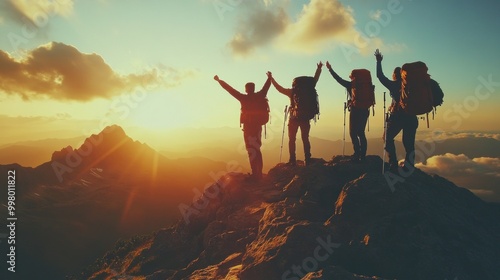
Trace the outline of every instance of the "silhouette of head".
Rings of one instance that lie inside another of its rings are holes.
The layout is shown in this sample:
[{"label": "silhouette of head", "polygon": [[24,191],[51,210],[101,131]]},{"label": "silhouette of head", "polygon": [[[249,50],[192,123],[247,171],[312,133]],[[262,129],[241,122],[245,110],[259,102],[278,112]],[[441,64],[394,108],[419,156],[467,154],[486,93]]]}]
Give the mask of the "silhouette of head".
[{"label": "silhouette of head", "polygon": [[394,70],[392,78],[394,79],[392,80],[399,81],[401,80],[401,67],[396,67]]},{"label": "silhouette of head", "polygon": [[255,91],[255,84],[251,82],[247,83],[245,86],[245,90],[247,94],[253,94]]},{"label": "silhouette of head", "polygon": [[292,82],[292,89],[295,90],[304,90],[308,91],[310,89],[315,88],[316,82],[313,77],[307,76],[301,76],[294,78]]}]

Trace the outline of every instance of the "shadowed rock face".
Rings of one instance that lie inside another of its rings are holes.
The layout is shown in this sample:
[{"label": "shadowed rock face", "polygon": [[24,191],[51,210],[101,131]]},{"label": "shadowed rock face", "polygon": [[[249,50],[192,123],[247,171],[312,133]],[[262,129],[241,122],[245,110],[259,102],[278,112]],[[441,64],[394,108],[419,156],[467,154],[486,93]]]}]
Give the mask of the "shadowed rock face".
[{"label": "shadowed rock face", "polygon": [[272,169],[263,181],[256,183],[246,182],[243,174],[231,173],[221,178],[218,183],[205,190],[205,194],[185,211],[183,219],[173,227],[160,230],[147,238],[110,252],[84,273],[76,278],[105,279],[140,276],[153,279],[498,279],[500,258],[499,214],[497,209],[479,199],[466,189],[460,188],[445,179],[415,170],[410,176],[396,178],[381,174],[381,158],[368,156],[366,163],[352,163],[341,157],[334,157],[330,162],[319,160],[314,165],[292,167],[281,164]]}]

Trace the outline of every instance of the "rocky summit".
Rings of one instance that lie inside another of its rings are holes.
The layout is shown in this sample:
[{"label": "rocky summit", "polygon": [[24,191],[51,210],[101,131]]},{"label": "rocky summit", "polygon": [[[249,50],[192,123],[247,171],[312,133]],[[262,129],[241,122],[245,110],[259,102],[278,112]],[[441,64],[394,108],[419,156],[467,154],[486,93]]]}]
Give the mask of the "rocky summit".
[{"label": "rocky summit", "polygon": [[183,217],[177,224],[148,235],[117,243],[115,248],[76,278],[89,279],[340,279],[498,279],[500,272],[500,241],[499,212],[497,208],[481,200],[468,190],[457,186],[441,177],[427,174],[417,169],[396,174],[390,173],[382,174],[382,159],[371,155],[362,163],[351,163],[347,157],[336,156],[327,162],[319,159],[309,166],[277,164],[260,182],[250,182],[245,174],[228,173],[209,187],[189,205],[178,205]]}]

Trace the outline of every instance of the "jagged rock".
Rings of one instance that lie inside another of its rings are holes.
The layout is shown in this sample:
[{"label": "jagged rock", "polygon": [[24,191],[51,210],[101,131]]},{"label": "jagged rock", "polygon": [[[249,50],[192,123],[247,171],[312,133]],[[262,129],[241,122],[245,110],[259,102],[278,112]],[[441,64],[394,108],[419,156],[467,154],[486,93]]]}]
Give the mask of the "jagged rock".
[{"label": "jagged rock", "polygon": [[340,267],[336,266],[329,266],[325,268],[315,272],[310,272],[300,279],[303,280],[326,279],[330,279],[353,280],[369,280],[367,279],[376,280],[386,280],[379,277],[372,277],[362,276],[351,273],[344,269]]},{"label": "jagged rock", "polygon": [[53,152],[52,156],[51,157],[51,161],[65,161],[67,156],[72,152],[75,150],[70,146],[68,146],[58,151]]},{"label": "jagged rock", "polygon": [[472,279],[476,277],[483,279],[494,279],[495,263],[499,258],[490,259],[494,254],[489,244],[498,249],[498,234],[495,236],[491,221],[483,215],[488,212],[486,204],[467,190],[455,186],[451,183],[436,176],[432,177],[417,170],[405,182],[398,185],[394,193],[384,183],[384,177],[374,174],[367,174],[345,186],[337,201],[335,213],[326,224],[332,227],[336,237],[343,243],[349,244],[341,264],[348,269],[363,267],[357,272],[393,278],[416,279],[438,279],[453,278],[457,275],[461,275],[460,279]]},{"label": "jagged rock", "polygon": [[[298,271],[305,271],[301,273],[304,273],[309,269],[314,270],[319,267],[320,261],[314,259],[316,249],[319,248],[324,251],[322,255],[327,257],[329,248],[323,248],[322,244],[327,243],[328,233],[321,224],[314,224],[303,221],[287,226],[280,224],[264,229],[260,232],[257,240],[250,244],[243,259],[243,268],[240,274],[241,279],[279,279],[286,278],[294,272],[294,267],[300,267]],[[337,243],[332,247],[337,247]]]},{"label": "jagged rock", "polygon": [[304,179],[296,175],[284,188],[283,191],[286,197],[299,197],[305,192],[303,184],[304,184]]},{"label": "jagged rock", "polygon": [[[352,163],[347,157],[335,157],[329,162],[319,161],[309,166],[289,166],[281,164],[272,169],[262,182],[256,183],[247,182],[242,174],[233,173],[225,176],[212,186],[193,205],[199,210],[189,217],[189,223],[182,221],[171,229],[159,231],[152,240],[150,247],[138,253],[139,248],[132,250],[130,254],[136,253],[134,270],[128,272],[151,279],[159,275],[167,279],[405,279],[495,279],[500,273],[499,263],[500,239],[498,222],[499,214],[498,210],[484,202],[465,189],[460,188],[445,179],[414,170],[409,174],[381,174],[382,161],[379,157],[369,156],[364,163]],[[127,272],[124,260],[122,267],[114,265],[113,270]],[[103,266],[100,271],[109,271],[109,267]]]},{"label": "jagged rock", "polygon": [[242,253],[236,253],[230,255],[225,259],[217,265],[212,265],[205,268],[194,271],[190,276],[189,279],[219,279],[234,280],[238,279],[238,272],[240,269],[240,265],[238,265],[241,261]]}]

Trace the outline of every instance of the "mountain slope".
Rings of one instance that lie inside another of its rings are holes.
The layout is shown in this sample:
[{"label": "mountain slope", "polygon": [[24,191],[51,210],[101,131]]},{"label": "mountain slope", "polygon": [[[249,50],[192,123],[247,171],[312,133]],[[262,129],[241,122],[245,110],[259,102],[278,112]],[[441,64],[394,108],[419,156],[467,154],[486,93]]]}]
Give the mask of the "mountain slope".
[{"label": "mountain slope", "polygon": [[272,169],[263,181],[258,183],[247,182],[241,173],[230,173],[205,190],[205,194],[189,206],[185,205],[183,218],[175,225],[146,236],[121,243],[76,279],[111,279],[133,277],[152,279],[495,279],[499,273],[500,228],[497,222],[500,217],[498,211],[466,190],[438,176],[431,176],[416,169],[412,174],[382,175],[380,171],[382,163],[380,157],[370,156],[364,164],[354,164],[342,157],[335,157],[329,162],[319,161],[311,166],[292,167],[281,164]]},{"label": "mountain slope", "polygon": [[[22,258],[23,265],[31,268],[21,270],[15,275],[24,279],[37,279],[39,275],[45,275],[47,279],[61,279],[67,274],[81,270],[106,251],[120,238],[128,238],[134,235],[147,233],[176,221],[181,215],[178,207],[179,203],[190,203],[197,193],[195,190],[213,182],[211,173],[220,173],[227,170],[227,164],[200,158],[170,160],[162,156],[146,145],[133,140],[118,126],[112,126],[97,134],[86,139],[83,145],[76,149],[69,146],[53,153],[51,160],[35,168],[27,168],[16,164],[0,166],[0,174],[7,174],[7,170],[16,170],[16,191],[17,237],[20,241],[16,251]],[[0,211],[0,219],[6,220],[7,211]],[[7,197],[2,195],[0,201],[3,205],[7,205]],[[0,246],[4,252],[5,241]]]}]

